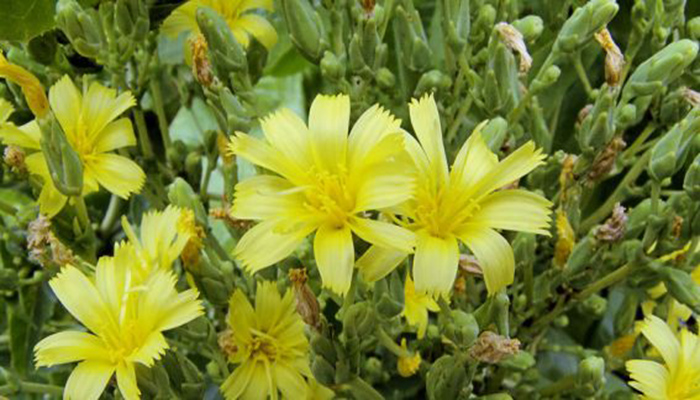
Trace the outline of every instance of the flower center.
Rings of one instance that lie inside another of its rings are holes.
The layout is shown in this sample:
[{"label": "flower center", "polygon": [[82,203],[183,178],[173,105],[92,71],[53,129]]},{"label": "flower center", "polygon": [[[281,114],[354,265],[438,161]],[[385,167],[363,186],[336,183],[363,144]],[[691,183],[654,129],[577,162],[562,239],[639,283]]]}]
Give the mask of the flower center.
[{"label": "flower center", "polygon": [[249,345],[250,357],[254,359],[263,359],[272,362],[278,357],[278,346],[276,342],[276,339],[262,332],[256,330],[252,330],[253,338]]},{"label": "flower center", "polygon": [[353,212],[355,205],[355,199],[348,188],[347,175],[345,171],[342,170],[337,173],[330,173],[326,171],[311,172],[315,179],[315,184],[308,188],[305,192],[306,200],[306,206],[314,211],[324,214],[334,226],[343,227],[348,218]]},{"label": "flower center", "polygon": [[416,200],[417,204],[414,210],[415,214],[415,222],[417,227],[425,229],[433,236],[438,237],[445,237],[445,235],[452,233],[462,224],[468,221],[475,213],[480,208],[477,200],[470,198],[458,201],[454,201],[447,196],[445,189],[440,189],[437,194],[430,193],[427,189],[422,189],[417,193]]}]

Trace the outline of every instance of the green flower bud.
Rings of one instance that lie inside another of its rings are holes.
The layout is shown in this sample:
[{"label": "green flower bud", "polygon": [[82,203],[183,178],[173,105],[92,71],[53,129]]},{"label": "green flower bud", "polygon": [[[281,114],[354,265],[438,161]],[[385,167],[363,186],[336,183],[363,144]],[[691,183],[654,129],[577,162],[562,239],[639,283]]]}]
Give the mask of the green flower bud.
[{"label": "green flower bud", "polygon": [[594,261],[594,256],[596,253],[596,244],[595,240],[587,236],[575,244],[570,255],[566,262],[565,271],[567,278],[572,278],[585,269]]},{"label": "green flower bud", "polygon": [[561,74],[560,68],[555,65],[551,65],[553,66],[548,67],[542,75],[542,77],[534,80],[530,86],[530,90],[537,93],[556,83],[556,82]]},{"label": "green flower bud", "polygon": [[670,177],[681,168],[689,149],[695,135],[700,129],[700,109],[693,109],[685,119],[675,125],[657,142],[652,150],[651,157],[649,164],[649,171],[652,177],[659,182],[666,178]]},{"label": "green flower bud", "polygon": [[696,313],[700,313],[700,286],[693,280],[691,275],[684,271],[679,269],[668,267],[661,268],[659,272],[669,292],[676,300],[692,309]]},{"label": "green flower bud", "polygon": [[640,300],[636,291],[626,289],[623,293],[622,303],[614,314],[613,323],[615,337],[618,337],[628,332],[632,327],[636,319],[636,315]]},{"label": "green flower bud", "polygon": [[128,36],[131,42],[139,43],[146,39],[150,26],[150,22],[148,8],[144,0],[118,0],[115,4],[115,12],[114,16],[116,23],[117,31],[124,36]]},{"label": "green flower bud", "polygon": [[292,43],[299,49],[304,56],[313,62],[317,62],[328,46],[325,36],[322,22],[317,12],[313,8],[308,0],[281,0],[282,11]]},{"label": "green flower bud", "polygon": [[601,95],[597,98],[593,108],[583,122],[577,136],[579,144],[584,151],[591,151],[598,150],[609,143],[615,133],[615,125],[613,115],[614,115],[615,103],[618,91],[616,90],[604,89]]},{"label": "green flower bud", "polygon": [[58,122],[52,116],[51,118],[39,121],[42,133],[41,146],[53,182],[56,188],[63,194],[67,196],[81,196],[83,188],[83,168],[82,163],[78,154],[71,146]]},{"label": "green flower bud", "polygon": [[251,123],[246,111],[236,95],[233,94],[229,88],[223,88],[219,93],[219,101],[226,114],[227,123],[230,131],[234,131],[238,130],[243,131],[247,131],[250,129]]},{"label": "green flower bud", "polygon": [[487,3],[481,6],[478,11],[477,17],[473,24],[470,41],[476,43],[486,39],[490,35],[496,19],[497,11],[492,5]]},{"label": "green flower bud", "polygon": [[510,49],[502,42],[498,42],[495,46],[495,50],[489,60],[486,78],[482,93],[485,99],[485,104],[489,109],[509,111],[518,103],[521,94],[519,78],[518,79],[519,68],[514,56]]},{"label": "green flower bud", "polygon": [[414,97],[419,98],[422,94],[437,91],[445,90],[452,86],[452,81],[449,76],[438,70],[431,70],[431,71],[424,73],[421,77],[414,92]]},{"label": "green flower bud", "polygon": [[404,63],[409,69],[419,72],[423,71],[429,67],[432,63],[432,53],[428,45],[427,40],[419,14],[415,9],[406,10],[402,5],[398,5],[395,10],[397,20],[399,37],[399,42]]},{"label": "green flower bud", "polygon": [[580,302],[580,309],[582,313],[586,315],[590,315],[594,317],[601,317],[605,313],[607,306],[607,299],[599,295],[595,294],[585,299],[581,304]]},{"label": "green flower bud", "polygon": [[224,81],[230,79],[233,74],[242,74],[247,75],[248,71],[248,64],[245,51],[235,38],[232,33],[225,19],[215,11],[208,7],[198,7],[196,14],[197,23],[208,44],[209,56],[217,76]]},{"label": "green flower bud", "polygon": [[189,182],[196,186],[199,186],[203,170],[202,165],[202,155],[198,152],[194,151],[189,153],[186,157],[185,162],[185,171]]},{"label": "green flower bud", "polygon": [[700,40],[700,17],[696,17],[691,19],[687,22],[687,30],[688,36],[692,39],[696,41]]},{"label": "green flower bud", "polygon": [[497,117],[488,121],[481,129],[481,136],[493,152],[498,152],[502,146],[506,138],[508,127],[507,121],[501,117]]},{"label": "green flower bud", "polygon": [[513,399],[509,394],[505,393],[495,393],[497,394],[492,394],[480,397],[479,399],[482,400],[513,400]]},{"label": "green flower bud", "polygon": [[335,364],[337,357],[335,349],[333,344],[331,340],[316,331],[312,331],[312,336],[310,340],[310,346],[313,352],[316,357],[322,357],[330,363]]},{"label": "green flower bud", "polygon": [[335,383],[335,370],[331,364],[324,359],[319,357],[315,357],[311,363],[311,370],[313,374],[315,379],[320,383],[324,385],[331,385]]},{"label": "green flower bud", "polygon": [[434,362],[427,373],[426,380],[426,388],[429,400],[456,399],[465,386],[469,384],[464,362],[456,356],[448,355],[443,355]]},{"label": "green flower bud", "polygon": [[382,89],[393,89],[396,83],[396,79],[393,73],[387,68],[383,67],[378,70],[375,77],[378,84]]},{"label": "green flower bud", "polygon": [[591,39],[594,33],[598,32],[610,22],[617,12],[619,8],[614,0],[594,0],[586,3],[584,6],[577,8],[561,28],[553,48],[553,52],[570,52],[577,51]]},{"label": "green flower bud", "polygon": [[439,322],[443,335],[459,346],[467,347],[475,341],[479,333],[479,325],[476,319],[473,315],[460,310],[451,310],[448,318],[444,318],[443,315],[440,315]]},{"label": "green flower bud", "polygon": [[524,39],[528,42],[533,42],[537,40],[540,36],[543,30],[543,20],[538,16],[534,15],[530,15],[512,22],[512,25],[523,35]]},{"label": "green flower bud", "polygon": [[343,320],[343,331],[350,337],[365,337],[373,333],[376,322],[376,318],[370,305],[366,302],[358,302],[349,307],[345,313]]},{"label": "green flower bud", "polygon": [[56,21],[58,26],[66,35],[77,52],[82,56],[94,59],[100,54],[104,41],[104,36],[100,27],[99,17],[96,10],[91,8],[83,10],[76,0],[60,0],[57,5]]},{"label": "green flower bud", "polygon": [[[325,51],[322,59],[320,64],[322,76],[327,79],[331,81],[337,81],[342,78],[345,74],[345,65],[338,58],[335,54],[329,51]],[[350,52],[353,53],[353,45],[351,41],[350,48]],[[352,55],[351,58],[352,61]]]},{"label": "green flower bud", "polygon": [[606,379],[605,376],[605,363],[603,359],[599,357],[591,356],[582,360],[579,364],[576,379],[576,384],[577,390],[583,391],[583,394],[587,396],[593,396],[604,387]]},{"label": "green flower bud", "polygon": [[536,361],[533,355],[527,351],[522,350],[498,363],[499,366],[513,369],[519,371],[525,371],[535,366]]},{"label": "green flower bud", "polygon": [[443,24],[442,28],[448,44],[453,50],[454,53],[459,54],[467,43],[470,33],[470,0],[442,0],[442,10],[443,16],[441,19]]},{"label": "green flower bud", "polygon": [[201,288],[204,295],[206,299],[217,305],[223,305],[228,304],[228,300],[230,299],[231,292],[227,288],[225,284],[220,280],[207,277],[201,277]]},{"label": "green flower bud", "polygon": [[627,104],[622,107],[615,110],[616,126],[621,127],[628,127],[636,123],[637,119],[637,109],[635,105],[631,104]]},{"label": "green flower bud", "polygon": [[188,208],[194,211],[197,223],[203,226],[208,226],[208,216],[198,196],[187,182],[178,176],[170,186],[168,190],[168,200],[174,205]]},{"label": "green flower bud", "polygon": [[700,201],[700,154],[698,154],[693,161],[687,170],[684,181],[683,187],[686,193],[695,201]]},{"label": "green flower bud", "polygon": [[398,272],[395,271],[386,278],[381,280],[376,283],[373,298],[378,315],[384,318],[389,319],[399,315],[404,308],[404,287]]}]

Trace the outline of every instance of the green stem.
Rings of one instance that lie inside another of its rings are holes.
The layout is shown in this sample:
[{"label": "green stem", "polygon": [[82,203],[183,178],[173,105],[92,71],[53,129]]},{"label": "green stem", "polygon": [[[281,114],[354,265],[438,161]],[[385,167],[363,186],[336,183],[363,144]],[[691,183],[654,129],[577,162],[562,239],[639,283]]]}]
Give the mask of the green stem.
[{"label": "green stem", "polygon": [[395,342],[386,332],[380,325],[376,329],[376,336],[380,344],[381,344],[398,357],[411,357],[407,350],[404,349]]},{"label": "green stem", "polygon": [[628,172],[612,194],[603,205],[602,205],[586,219],[583,222],[580,227],[580,232],[588,232],[594,225],[598,223],[610,213],[614,207],[615,204],[624,200],[627,196],[626,192],[631,184],[635,181],[644,170],[651,156],[651,152],[649,149],[642,157],[641,156]]},{"label": "green stem", "polygon": [[589,285],[582,291],[573,298],[578,301],[581,301],[598,292],[620,281],[629,275],[633,267],[628,263],[620,267],[614,271],[596,281]]},{"label": "green stem", "polygon": [[21,381],[20,381],[15,384],[9,384],[0,386],[0,395],[4,396],[23,393],[46,394],[56,396],[61,396],[63,393],[63,387],[54,385],[45,384]]},{"label": "green stem", "polygon": [[573,389],[575,385],[575,375],[569,375],[556,382],[541,389],[540,390],[540,395],[545,396],[543,397],[553,396],[569,390]]},{"label": "green stem", "polygon": [[471,106],[472,102],[472,97],[470,96],[464,101],[463,101],[451,125],[448,130],[446,138],[448,143],[450,143],[455,139],[458,130],[462,123],[462,120],[467,113]]},{"label": "green stem", "polygon": [[649,124],[635,140],[620,156],[621,160],[626,160],[636,155],[642,145],[654,131],[657,127],[653,124]]},{"label": "green stem", "polygon": [[156,77],[150,81],[150,89],[154,105],[154,110],[157,116],[159,127],[166,152],[166,157],[168,152],[171,147],[171,142],[169,134],[169,129],[167,117],[165,111],[160,82]]},{"label": "green stem", "polygon": [[101,234],[104,236],[108,235],[112,230],[116,220],[119,216],[119,212],[121,204],[121,198],[115,195],[112,195],[105,215],[99,229]]},{"label": "green stem", "polygon": [[382,400],[385,398],[371,386],[360,377],[356,377],[351,380],[343,385],[348,390],[353,393],[355,399],[356,398],[368,400]]},{"label": "green stem", "polygon": [[12,206],[12,205],[5,202],[4,200],[0,199],[0,212],[2,212],[11,216],[12,216],[16,215],[17,211],[16,207]]},{"label": "green stem", "polygon": [[210,179],[213,172],[216,168],[217,164],[217,157],[213,157],[213,161],[211,157],[207,159],[207,167],[205,171],[203,180],[200,189],[200,197],[205,205],[207,201],[209,196],[207,189],[208,190]]},{"label": "green stem", "polygon": [[581,61],[581,56],[580,51],[572,56],[574,66],[577,74],[580,80],[584,87],[584,89],[587,94],[589,98],[593,98],[593,91],[592,87],[588,78],[584,67]]},{"label": "green stem", "polygon": [[76,212],[79,220],[85,231],[90,230],[90,222],[87,210],[83,196],[78,196],[74,198],[74,203]]},{"label": "green stem", "polygon": [[146,159],[152,159],[154,155],[151,142],[149,137],[144,115],[142,110],[138,108],[133,108],[133,115],[136,126],[139,139],[140,148],[143,155]]}]

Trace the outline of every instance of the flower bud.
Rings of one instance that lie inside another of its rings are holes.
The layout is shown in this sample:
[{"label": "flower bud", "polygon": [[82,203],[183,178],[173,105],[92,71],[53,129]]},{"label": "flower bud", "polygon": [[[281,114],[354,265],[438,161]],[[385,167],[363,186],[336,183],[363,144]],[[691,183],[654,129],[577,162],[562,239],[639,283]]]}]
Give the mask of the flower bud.
[{"label": "flower bud", "polygon": [[669,267],[664,267],[659,271],[669,292],[676,300],[692,309],[696,313],[700,313],[700,285],[694,281],[690,274],[680,269]]},{"label": "flower bud", "polygon": [[561,69],[554,64],[546,69],[541,78],[538,78],[533,81],[530,86],[530,90],[536,93],[554,84],[558,80],[561,73]]},{"label": "flower bud", "polygon": [[[320,64],[321,72],[323,77],[332,81],[336,81],[342,78],[345,74],[345,65],[338,58],[335,54],[330,51],[325,51],[322,59]],[[352,43],[351,46],[352,49]]]},{"label": "flower bud", "polygon": [[432,70],[423,74],[419,80],[413,95],[418,98],[424,94],[429,92],[445,90],[452,86],[452,81],[449,76],[438,70]]},{"label": "flower bud", "polygon": [[577,8],[561,28],[553,47],[553,52],[571,52],[579,50],[586,42],[592,38],[593,34],[599,31],[603,28],[610,22],[617,12],[619,8],[614,0],[594,0],[586,3],[584,6]]},{"label": "flower bud", "polygon": [[543,31],[543,22],[542,18],[536,15],[529,15],[525,17],[512,22],[513,27],[519,31],[527,42],[534,42],[539,38]]},{"label": "flower bud", "polygon": [[652,150],[649,166],[650,175],[659,182],[666,178],[671,177],[681,167],[688,152],[694,136],[700,129],[700,109],[693,109],[686,118],[675,125],[657,142]]},{"label": "flower bud", "polygon": [[470,383],[466,371],[464,363],[458,356],[447,355],[443,355],[432,364],[426,376],[426,388],[429,400],[457,399],[461,391]]},{"label": "flower bud", "polygon": [[40,125],[42,133],[41,146],[52,180],[56,188],[63,194],[67,196],[80,196],[83,189],[83,167],[79,156],[71,146],[57,121],[53,118],[45,121],[40,121]]},{"label": "flower bud", "polygon": [[495,117],[484,124],[479,131],[480,131],[483,139],[491,151],[496,152],[500,150],[506,138],[508,131],[508,123],[503,117]]},{"label": "flower bud", "polygon": [[520,74],[527,74],[532,65],[532,58],[529,53],[522,33],[513,26],[504,22],[496,24],[495,29],[500,35],[501,39],[508,48],[513,51],[518,53],[520,57],[519,70]]},{"label": "flower bud", "polygon": [[234,37],[225,19],[215,11],[208,7],[198,7],[196,14],[197,23],[209,47],[209,58],[214,67],[216,75],[223,81],[228,81],[235,74],[248,75],[248,65],[245,51],[241,45]]},{"label": "flower bud", "polygon": [[5,149],[3,155],[3,161],[14,171],[20,174],[24,174],[28,171],[25,162],[25,154],[20,147],[12,145],[8,145]]},{"label": "flower bud", "polygon": [[565,265],[571,253],[575,243],[575,234],[568,220],[566,213],[562,209],[558,209],[556,213],[557,241],[555,247],[554,259],[556,264],[561,267]]},{"label": "flower bud", "polygon": [[696,17],[691,19],[687,22],[687,33],[689,37],[696,41],[700,40],[700,17]]},{"label": "flower bud", "polygon": [[191,186],[184,180],[178,177],[173,181],[168,190],[168,198],[171,204],[194,211],[196,221],[199,225],[207,227],[208,223],[207,215],[201,202],[198,195],[197,196]]},{"label": "flower bud", "polygon": [[583,121],[577,135],[577,139],[582,149],[586,152],[596,151],[610,142],[616,130],[613,118],[616,98],[619,90],[607,88],[598,97],[593,107],[590,111],[588,115]]},{"label": "flower bud", "polygon": [[580,304],[580,309],[584,315],[590,315],[594,317],[601,317],[605,313],[607,306],[607,299],[596,294],[595,294],[583,300]]},{"label": "flower bud", "polygon": [[376,318],[370,305],[366,302],[360,302],[354,304],[348,308],[344,315],[343,322],[344,332],[350,337],[365,337],[373,332],[376,324]]},{"label": "flower bud", "polygon": [[442,28],[447,43],[452,49],[455,54],[460,54],[469,39],[470,31],[470,0],[442,0]]},{"label": "flower bud", "polygon": [[318,330],[321,326],[320,309],[318,301],[316,297],[306,283],[308,278],[305,269],[301,268],[297,269],[290,269],[289,273],[289,277],[293,287],[296,301],[296,310],[306,324]]},{"label": "flower bud", "polygon": [[332,341],[318,332],[312,332],[310,340],[310,346],[313,353],[315,357],[321,357],[327,361],[328,363],[335,364],[337,358],[337,354]]},{"label": "flower bud", "polygon": [[469,354],[474,358],[480,361],[492,364],[498,363],[510,356],[519,353],[520,341],[517,339],[510,339],[490,331],[486,331],[481,333],[475,344],[469,349]]},{"label": "flower bud", "polygon": [[396,79],[393,73],[387,68],[383,67],[378,70],[375,76],[375,78],[379,86],[383,89],[394,89],[396,84]]},{"label": "flower bud", "polygon": [[536,361],[533,355],[527,351],[520,351],[512,356],[500,362],[499,365],[500,366],[512,369],[519,371],[526,371],[535,366]]},{"label": "flower bud", "polygon": [[115,4],[114,18],[116,23],[117,32],[124,36],[129,36],[130,41],[134,43],[139,43],[146,39],[150,26],[150,22],[148,8],[144,0],[117,0]]},{"label": "flower bud", "polygon": [[386,319],[390,319],[400,314],[404,308],[404,287],[399,277],[398,273],[394,272],[386,278],[375,283],[373,301],[378,315]]},{"label": "flower bud", "polygon": [[290,36],[291,41],[301,52],[308,59],[313,62],[317,62],[328,46],[325,36],[324,28],[319,15],[313,8],[308,0],[281,0],[282,11]]},{"label": "flower bud", "polygon": [[74,0],[60,0],[57,5],[57,9],[56,20],[57,24],[66,35],[77,52],[81,55],[88,58],[96,59],[102,50],[104,35],[100,27],[99,17],[96,10],[90,8],[85,10]]},{"label": "flower bud", "polygon": [[695,201],[700,201],[700,154],[698,154],[688,168],[684,180],[683,187],[686,193]]},{"label": "flower bud", "polygon": [[596,245],[595,241],[589,237],[585,237],[574,246],[566,264],[565,271],[567,277],[573,277],[582,271],[594,262],[594,256],[596,252]]},{"label": "flower bud", "polygon": [[602,389],[605,385],[606,380],[605,375],[605,362],[601,357],[591,356],[582,360],[579,364],[576,376],[576,384],[577,390],[581,390],[584,396],[593,396]]},{"label": "flower bud", "polygon": [[461,310],[451,310],[448,318],[440,318],[440,325],[443,335],[459,346],[466,347],[471,345],[476,339],[479,333],[479,324],[474,316]]},{"label": "flower bud", "polygon": [[311,370],[315,379],[320,383],[327,386],[335,384],[335,374],[336,372],[334,368],[329,362],[322,358],[316,356],[311,363]]},{"label": "flower bud", "polygon": [[624,56],[619,48],[613,40],[607,28],[605,28],[594,34],[596,40],[606,52],[605,67],[605,72],[606,80],[609,86],[614,87],[620,85],[620,79],[625,63]]},{"label": "flower bud", "polygon": [[426,36],[419,13],[415,9],[407,10],[400,4],[395,10],[397,20],[400,46],[404,64],[410,69],[414,71],[421,72],[427,69],[432,63],[432,53],[428,45]]}]

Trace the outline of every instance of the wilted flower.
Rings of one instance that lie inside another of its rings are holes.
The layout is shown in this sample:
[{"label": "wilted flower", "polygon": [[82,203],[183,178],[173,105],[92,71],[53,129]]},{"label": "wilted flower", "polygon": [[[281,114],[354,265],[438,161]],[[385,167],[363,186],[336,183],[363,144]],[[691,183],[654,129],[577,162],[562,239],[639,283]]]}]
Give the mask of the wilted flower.
[{"label": "wilted flower", "polygon": [[401,348],[408,354],[405,356],[399,356],[397,363],[397,369],[399,373],[402,377],[409,377],[415,374],[418,370],[422,361],[420,353],[410,354],[407,348],[407,343],[404,337],[401,342]]},{"label": "wilted flower", "polygon": [[[499,190],[528,173],[541,164],[544,157],[532,142],[527,143],[499,162],[497,157],[488,147],[477,128],[459,151],[449,172],[437,106],[432,95],[427,95],[420,100],[414,100],[409,107],[412,123],[419,141],[406,134],[406,147],[412,158],[418,171],[419,182],[412,198],[397,209],[403,217],[399,222],[416,232],[416,249],[413,262],[413,278],[418,292],[447,294],[452,287],[456,276],[460,254],[458,241],[463,242],[474,253],[482,268],[489,293],[493,295],[513,281],[515,263],[512,249],[507,241],[496,229],[530,232],[548,235],[549,218],[551,202],[539,195],[520,189]],[[379,279],[391,271],[406,257],[396,250],[374,246],[358,262],[358,266],[363,272]]]},{"label": "wilted flower", "polygon": [[278,40],[277,34],[273,26],[264,18],[253,11],[261,10],[273,11],[273,2],[269,0],[190,0],[173,11],[166,19],[161,27],[161,32],[173,38],[184,32],[199,33],[199,29],[196,18],[197,9],[201,7],[208,7],[224,17],[236,40],[245,47],[249,46],[250,38],[253,37],[270,50]]},{"label": "wilted flower", "polygon": [[[136,140],[131,122],[128,118],[117,119],[121,114],[135,104],[134,96],[127,92],[118,96],[115,90],[109,89],[94,81],[82,95],[68,76],[64,76],[49,90],[49,103],[70,145],[80,158],[83,168],[83,184],[82,193],[87,194],[98,190],[100,185],[120,197],[127,198],[133,193],[138,192],[144,184],[145,174],[138,164],[127,158],[113,153],[115,149],[136,145]],[[27,156],[25,161],[29,171],[43,178],[43,186],[39,199],[40,211],[50,217],[58,213],[68,200],[54,185],[45,156],[40,146],[41,133],[39,123],[35,120],[18,128],[7,125],[0,127],[0,138],[6,144],[37,151]]]},{"label": "wilted flower", "polygon": [[282,298],[277,290],[276,283],[266,281],[258,284],[255,299],[255,310],[241,290],[235,291],[230,300],[227,323],[232,332],[232,336],[226,347],[232,351],[229,355],[229,361],[237,365],[234,371],[223,383],[221,389],[227,399],[262,399],[270,396],[276,399],[279,391],[286,399],[300,398],[307,390],[308,385],[304,377],[311,377],[308,358],[308,341],[304,333],[304,323],[295,310],[293,293],[288,290]]},{"label": "wilted flower", "polygon": [[597,240],[610,243],[615,242],[623,238],[626,230],[627,220],[627,216],[625,212],[625,208],[619,203],[615,203],[611,217],[606,220],[604,224],[597,228],[595,232],[595,236]]},{"label": "wilted flower", "polygon": [[[4,78],[20,86],[27,102],[33,114],[38,118],[46,116],[49,110],[49,102],[47,98],[42,84],[34,75],[22,67],[11,63],[7,60],[0,50],[0,78]],[[0,117],[2,116],[2,112],[0,112]]]},{"label": "wilted flower", "polygon": [[320,309],[318,301],[316,297],[306,283],[308,278],[305,269],[301,268],[297,269],[292,269],[289,271],[289,275],[294,291],[296,302],[296,309],[306,324],[316,329],[319,329],[321,321],[320,316]]},{"label": "wilted flower", "polygon": [[29,258],[34,261],[44,266],[52,263],[61,267],[65,265],[75,262],[75,258],[71,249],[66,246],[55,236],[51,230],[51,223],[49,219],[42,215],[40,215],[28,224],[27,235],[27,248],[29,251]]},{"label": "wilted flower", "polygon": [[501,22],[496,24],[495,28],[499,33],[503,41],[508,48],[516,52],[520,55],[519,72],[525,74],[529,71],[532,65],[532,58],[529,53],[522,34],[513,26],[505,22]]},{"label": "wilted flower", "polygon": [[262,221],[246,233],[237,244],[234,254],[248,271],[256,272],[285,258],[295,250],[305,237],[314,232],[314,254],[324,287],[342,295],[349,289],[352,278],[355,253],[352,236],[353,232],[364,240],[384,248],[395,248],[410,253],[415,238],[411,231],[386,222],[366,218],[365,211],[384,209],[396,205],[410,198],[414,179],[403,145],[404,137],[398,120],[378,106],[373,106],[358,119],[348,136],[350,101],[346,95],[330,96],[318,95],[311,106],[308,126],[290,110],[283,109],[260,121],[266,138],[262,141],[239,131],[231,140],[231,150],[237,155],[276,174],[255,176],[237,184],[231,214],[236,218]]},{"label": "wilted flower", "polygon": [[471,356],[480,361],[493,364],[497,363],[508,357],[517,353],[520,347],[520,341],[517,339],[510,339],[490,331],[484,331],[479,337],[469,352]]},{"label": "wilted flower", "polygon": [[606,52],[605,67],[605,74],[608,85],[613,86],[619,86],[621,75],[625,65],[624,56],[621,51],[612,38],[607,28],[605,28],[594,34],[596,40]]},{"label": "wilted flower", "polygon": [[666,323],[655,315],[649,315],[645,321],[641,332],[660,354],[664,363],[647,360],[632,360],[625,363],[631,379],[630,385],[642,392],[645,398],[653,400],[688,400],[696,398],[700,390],[700,340],[697,335],[686,329],[680,331],[680,341]]},{"label": "wilted flower", "polygon": [[432,295],[424,293],[416,293],[413,280],[407,274],[405,283],[404,296],[404,309],[402,314],[406,319],[409,325],[417,327],[418,329],[417,335],[419,339],[424,337],[427,328],[429,317],[429,311],[435,312],[439,311],[439,307]]},{"label": "wilted flower", "polygon": [[557,243],[556,241],[554,258],[556,265],[563,266],[566,262],[573,249],[575,242],[575,234],[568,220],[566,213],[562,209],[558,209],[556,213]]},{"label": "wilted flower", "polygon": [[613,168],[618,155],[626,146],[626,142],[620,136],[616,136],[594,160],[587,177],[589,186],[607,175]]},{"label": "wilted flower", "polygon": [[51,280],[50,285],[58,299],[71,314],[91,331],[63,331],[47,337],[35,346],[36,366],[41,367],[67,363],[80,362],[69,377],[64,390],[64,399],[97,400],[116,371],[117,384],[123,397],[127,399],[138,399],[141,395],[136,382],[135,362],[150,367],[163,355],[168,346],[162,332],[185,324],[203,313],[196,289],[178,293],[175,289],[175,277],[168,271],[160,271],[146,281],[135,284],[131,268],[135,260],[119,256],[113,257],[103,257],[98,261],[94,281],[72,266],[65,266],[56,278]]}]

